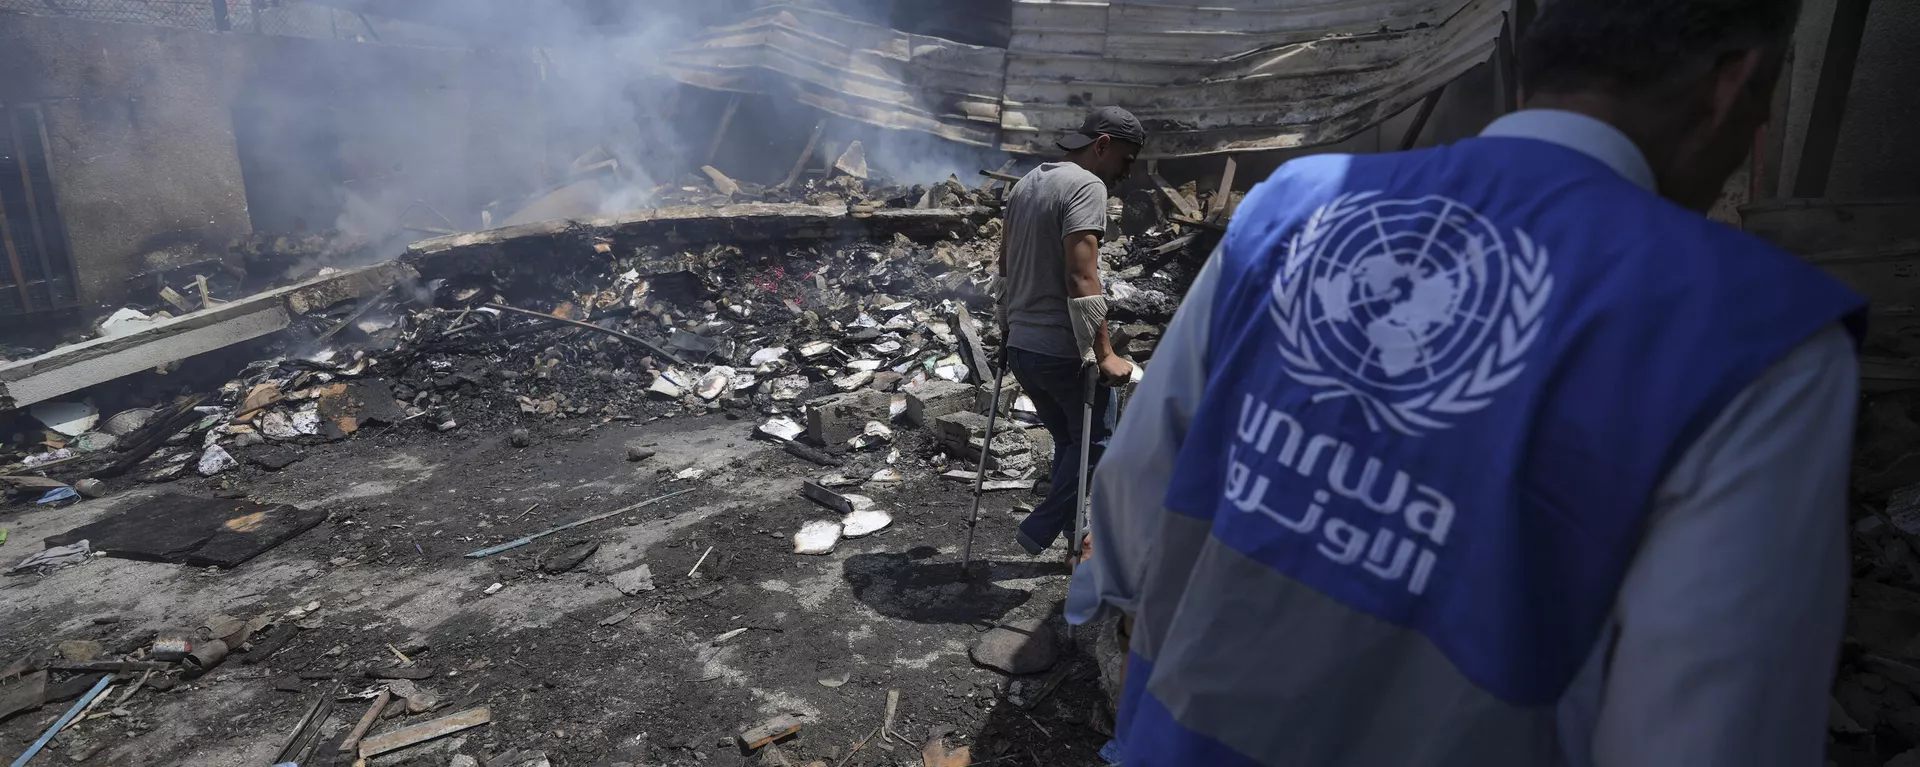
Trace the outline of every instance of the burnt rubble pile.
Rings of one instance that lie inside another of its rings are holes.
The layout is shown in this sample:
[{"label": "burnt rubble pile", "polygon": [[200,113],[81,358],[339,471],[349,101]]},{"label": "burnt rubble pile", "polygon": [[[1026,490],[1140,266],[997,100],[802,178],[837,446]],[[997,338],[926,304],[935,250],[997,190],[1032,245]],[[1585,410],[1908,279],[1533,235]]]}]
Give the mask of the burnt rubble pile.
[{"label": "burnt rubble pile", "polygon": [[1854,462],[1852,531],[1853,577],[1845,643],[1831,705],[1829,729],[1835,738],[1835,754],[1859,755],[1859,763],[1920,764],[1920,753],[1905,754],[1920,747],[1920,453],[1912,449],[1920,440],[1920,392],[1910,390],[1868,394],[1862,404]]},{"label": "burnt rubble pile", "polygon": [[[819,463],[840,463],[832,455],[890,444],[941,441],[940,416],[985,412],[992,354],[1000,342],[990,291],[1001,223],[986,210],[940,237],[747,241],[691,246],[668,245],[577,225],[505,259],[480,259],[383,293],[302,316],[274,342],[273,356],[251,363],[224,385],[68,429],[70,436],[43,430],[13,443],[3,461],[24,463],[0,475],[41,471],[62,479],[127,476],[149,482],[218,475],[239,468],[275,471],[303,455],[296,446],[346,438],[367,429],[432,433],[570,422],[566,429],[712,413],[764,421],[760,431]],[[1146,362],[1193,269],[1151,253],[1170,233],[1157,231],[1106,246],[1117,350]],[[1013,455],[1047,456],[1017,430],[995,440],[1005,478],[1031,478],[1040,463]],[[860,192],[847,204],[900,206],[915,190],[838,183],[842,177],[803,186],[803,196],[821,195],[820,186]],[[944,471],[944,455],[978,461],[979,429],[950,425],[941,448],[925,450]],[[922,198],[976,203],[992,197],[953,183],[918,190]],[[1002,412],[1031,412],[1031,405],[1009,386]],[[891,431],[898,419],[924,428],[895,442]],[[834,409],[834,402],[851,398],[862,404]],[[110,421],[120,434],[97,434]],[[1144,273],[1153,260],[1166,268]]]}]

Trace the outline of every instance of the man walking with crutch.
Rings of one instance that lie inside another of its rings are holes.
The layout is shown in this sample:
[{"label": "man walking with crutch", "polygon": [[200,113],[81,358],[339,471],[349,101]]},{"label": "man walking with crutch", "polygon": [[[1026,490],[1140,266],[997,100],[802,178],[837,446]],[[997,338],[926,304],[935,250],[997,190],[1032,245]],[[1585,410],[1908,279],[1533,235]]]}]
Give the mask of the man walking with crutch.
[{"label": "man walking with crutch", "polygon": [[1146,140],[1144,129],[1130,113],[1116,107],[1102,107],[1091,112],[1080,131],[1056,142],[1067,154],[1064,161],[1044,164],[1015,183],[1008,197],[999,266],[1004,282],[998,306],[999,319],[1006,332],[1006,364],[1030,399],[1055,444],[1049,494],[1021,524],[1016,539],[1027,552],[1038,555],[1075,524],[1082,505],[1082,471],[1097,463],[1113,426],[1113,385],[1129,380],[1133,365],[1113,353],[1105,323],[1107,308],[1099,273],[1099,244],[1107,225],[1108,187],[1123,181]]}]

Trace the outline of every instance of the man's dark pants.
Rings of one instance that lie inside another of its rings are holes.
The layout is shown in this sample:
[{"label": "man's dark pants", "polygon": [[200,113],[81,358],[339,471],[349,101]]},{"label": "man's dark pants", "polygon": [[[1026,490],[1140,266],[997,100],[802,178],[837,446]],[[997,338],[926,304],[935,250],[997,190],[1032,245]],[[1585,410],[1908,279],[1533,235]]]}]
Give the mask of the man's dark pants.
[{"label": "man's dark pants", "polygon": [[[1078,360],[1036,353],[1016,348],[1007,349],[1007,366],[1033,403],[1042,424],[1052,436],[1054,446],[1050,493],[1020,525],[1021,545],[1034,555],[1042,552],[1073,526],[1076,516],[1085,395],[1082,363]],[[1114,427],[1116,412],[1114,390],[1101,385],[1094,396],[1093,439],[1089,460],[1089,471],[1099,462]]]}]

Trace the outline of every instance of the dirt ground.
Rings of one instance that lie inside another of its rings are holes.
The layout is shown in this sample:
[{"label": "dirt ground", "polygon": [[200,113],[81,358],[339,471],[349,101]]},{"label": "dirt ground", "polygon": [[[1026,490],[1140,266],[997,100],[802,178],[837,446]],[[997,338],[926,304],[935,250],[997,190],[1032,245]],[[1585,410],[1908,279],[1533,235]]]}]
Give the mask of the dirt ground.
[{"label": "dirt ground", "polygon": [[[895,516],[893,527],[819,557],[793,555],[791,536],[804,522],[837,516],[797,493],[802,480],[830,472],[750,437],[756,421],[715,416],[581,429],[566,422],[533,431],[534,445],[515,449],[504,432],[389,430],[301,449],[304,459],[272,474],[251,466],[219,478],[127,487],[108,497],[57,510],[0,508],[0,524],[12,529],[0,559],[8,566],[39,549],[38,541],[159,493],[234,494],[328,511],[322,525],[229,572],[102,558],[48,575],[0,577],[0,658],[18,657],[67,639],[97,639],[109,647],[149,630],[195,627],[218,613],[244,617],[319,602],[319,624],[259,665],[230,660],[204,677],[164,690],[142,689],[69,728],[34,764],[257,766],[270,764],[308,706],[340,685],[316,764],[332,763],[337,742],[368,707],[366,669],[392,666],[399,648],[434,675],[419,682],[443,699],[436,711],[382,721],[376,733],[486,704],[492,724],[373,760],[372,764],[444,765],[461,753],[487,761],[509,751],[544,751],[553,766],[745,764],[918,765],[922,742],[945,730],[948,744],[972,746],[974,764],[1098,765],[1104,718],[1095,663],[1069,647],[1058,614],[1068,580],[1057,551],[1031,558],[1014,546],[1015,503],[1036,500],[1025,493],[990,493],[975,553],[991,563],[967,579],[957,568],[971,489],[943,479],[908,450],[905,484],[858,489]],[[1015,679],[971,663],[967,648],[996,622],[1049,617],[1063,654],[1052,672]],[[776,755],[744,755],[730,736],[780,714],[804,714],[807,726]],[[685,488],[685,495],[480,560],[465,553]],[[0,754],[18,754],[68,706],[53,703],[0,724]],[[584,566],[557,576],[540,572],[541,559],[587,539],[601,545]],[[629,598],[608,577],[644,562],[658,588]],[[889,689],[901,692],[894,739],[868,738],[882,723]],[[656,449],[651,460],[629,463],[629,446]],[[698,480],[675,480],[688,467],[706,470]],[[610,627],[601,623],[630,609],[632,616]]]}]

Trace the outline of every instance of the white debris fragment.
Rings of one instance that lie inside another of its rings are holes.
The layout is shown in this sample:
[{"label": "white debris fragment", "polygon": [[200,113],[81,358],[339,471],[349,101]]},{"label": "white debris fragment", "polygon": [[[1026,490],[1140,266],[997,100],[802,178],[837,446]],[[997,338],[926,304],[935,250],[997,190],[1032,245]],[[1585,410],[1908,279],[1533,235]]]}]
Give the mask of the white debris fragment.
[{"label": "white debris fragment", "polygon": [[790,349],[782,347],[771,347],[761,349],[753,353],[749,359],[749,363],[757,367],[782,359],[789,353]]},{"label": "white debris fragment", "polygon": [[57,450],[31,455],[23,459],[23,464],[29,468],[35,468],[74,456],[73,450],[69,448],[62,448]]},{"label": "white debris fragment", "polygon": [[842,533],[842,524],[834,521],[814,521],[806,524],[794,535],[795,553],[806,555],[825,555],[833,551]]},{"label": "white debris fragment", "polygon": [[874,378],[874,373],[870,371],[859,372],[834,380],[834,384],[840,391],[847,392],[857,390],[871,383]]},{"label": "white debris fragment", "polygon": [[831,488],[855,486],[861,484],[861,481],[839,474],[834,474],[821,478],[817,483],[823,486]]},{"label": "white debris fragment", "polygon": [[222,447],[216,445],[206,449],[199,460],[197,466],[197,471],[203,476],[212,476],[238,467],[238,462]]},{"label": "white debris fragment", "polygon": [[758,384],[758,377],[751,371],[738,371],[733,374],[730,381],[731,390],[736,393],[743,393],[752,391]]},{"label": "white debris fragment", "polygon": [[320,604],[319,600],[314,600],[307,603],[290,609],[285,613],[285,617],[296,619],[302,618],[319,610]]},{"label": "white debris fragment", "polygon": [[700,379],[695,393],[703,400],[711,401],[717,399],[730,391],[732,387],[732,382],[735,372],[733,368],[722,366],[716,366]]},{"label": "white debris fragment", "polygon": [[913,308],[914,304],[909,301],[901,301],[881,307],[880,306],[879,311],[890,314],[902,312],[907,310]]},{"label": "white debris fragment", "polygon": [[804,394],[810,384],[806,376],[794,375],[780,378],[773,381],[772,386],[771,398],[775,401],[794,401]]},{"label": "white debris fragment", "polygon": [[833,343],[826,341],[814,341],[800,347],[799,353],[802,357],[810,359],[820,356],[829,352],[833,347]]},{"label": "white debris fragment", "polygon": [[99,420],[99,413],[90,401],[74,402],[49,402],[36,403],[29,408],[31,415],[52,430],[69,437],[77,437],[90,431]]},{"label": "white debris fragment", "polygon": [[885,484],[904,482],[906,478],[902,472],[892,468],[885,468],[876,472],[870,477],[869,482]]},{"label": "white debris fragment", "polygon": [[855,450],[863,450],[887,444],[893,439],[893,430],[885,424],[875,421],[868,421],[862,434],[856,435],[847,441]]},{"label": "white debris fragment", "polygon": [[483,592],[484,595],[494,595],[501,591],[505,586],[501,583],[496,582],[486,588]]},{"label": "white debris fragment", "polygon": [[671,369],[656,375],[648,390],[652,393],[670,399],[678,399],[686,394],[686,387],[681,384],[683,377],[674,375],[677,371]]},{"label": "white debris fragment", "polygon": [[627,596],[635,596],[641,593],[656,590],[649,564],[642,564],[637,567],[614,575],[611,580],[616,589]]},{"label": "white debris fragment", "polygon": [[867,496],[856,494],[842,494],[842,497],[846,499],[855,512],[862,511],[874,508],[878,503],[872,498]]},{"label": "white debris fragment", "polygon": [[891,356],[897,356],[904,347],[900,341],[891,339],[887,339],[874,343],[870,348],[876,353]]},{"label": "white debris fragment", "polygon": [[321,430],[321,418],[318,412],[318,402],[309,402],[294,413],[291,419],[291,425],[296,434],[308,436],[320,434]]},{"label": "white debris fragment", "polygon": [[870,510],[856,511],[844,517],[841,522],[843,536],[847,538],[857,538],[872,534],[888,527],[893,521],[891,516],[883,512]]},{"label": "white debris fragment", "polygon": [[877,370],[884,364],[882,361],[873,359],[860,359],[849,362],[848,367],[853,370],[859,372],[872,372]]},{"label": "white debris fragment", "polygon": [[690,467],[680,471],[675,474],[676,480],[697,480],[702,478],[707,474],[706,470],[696,467]]},{"label": "white debris fragment", "polygon": [[891,400],[889,404],[889,414],[890,420],[895,419],[899,419],[906,411],[908,407],[908,397],[905,395],[896,395]]},{"label": "white debris fragment", "polygon": [[1037,414],[1037,407],[1031,398],[1023,394],[1016,398],[1013,404],[1013,410],[1017,412]]},{"label": "white debris fragment", "polygon": [[790,441],[795,439],[805,432],[805,428],[794,420],[784,417],[775,417],[762,424],[757,430],[763,433],[785,441]]},{"label": "white debris fragment", "polygon": [[956,363],[952,364],[942,364],[936,367],[935,374],[944,379],[958,383],[965,383],[969,373],[968,368],[963,364]]}]

